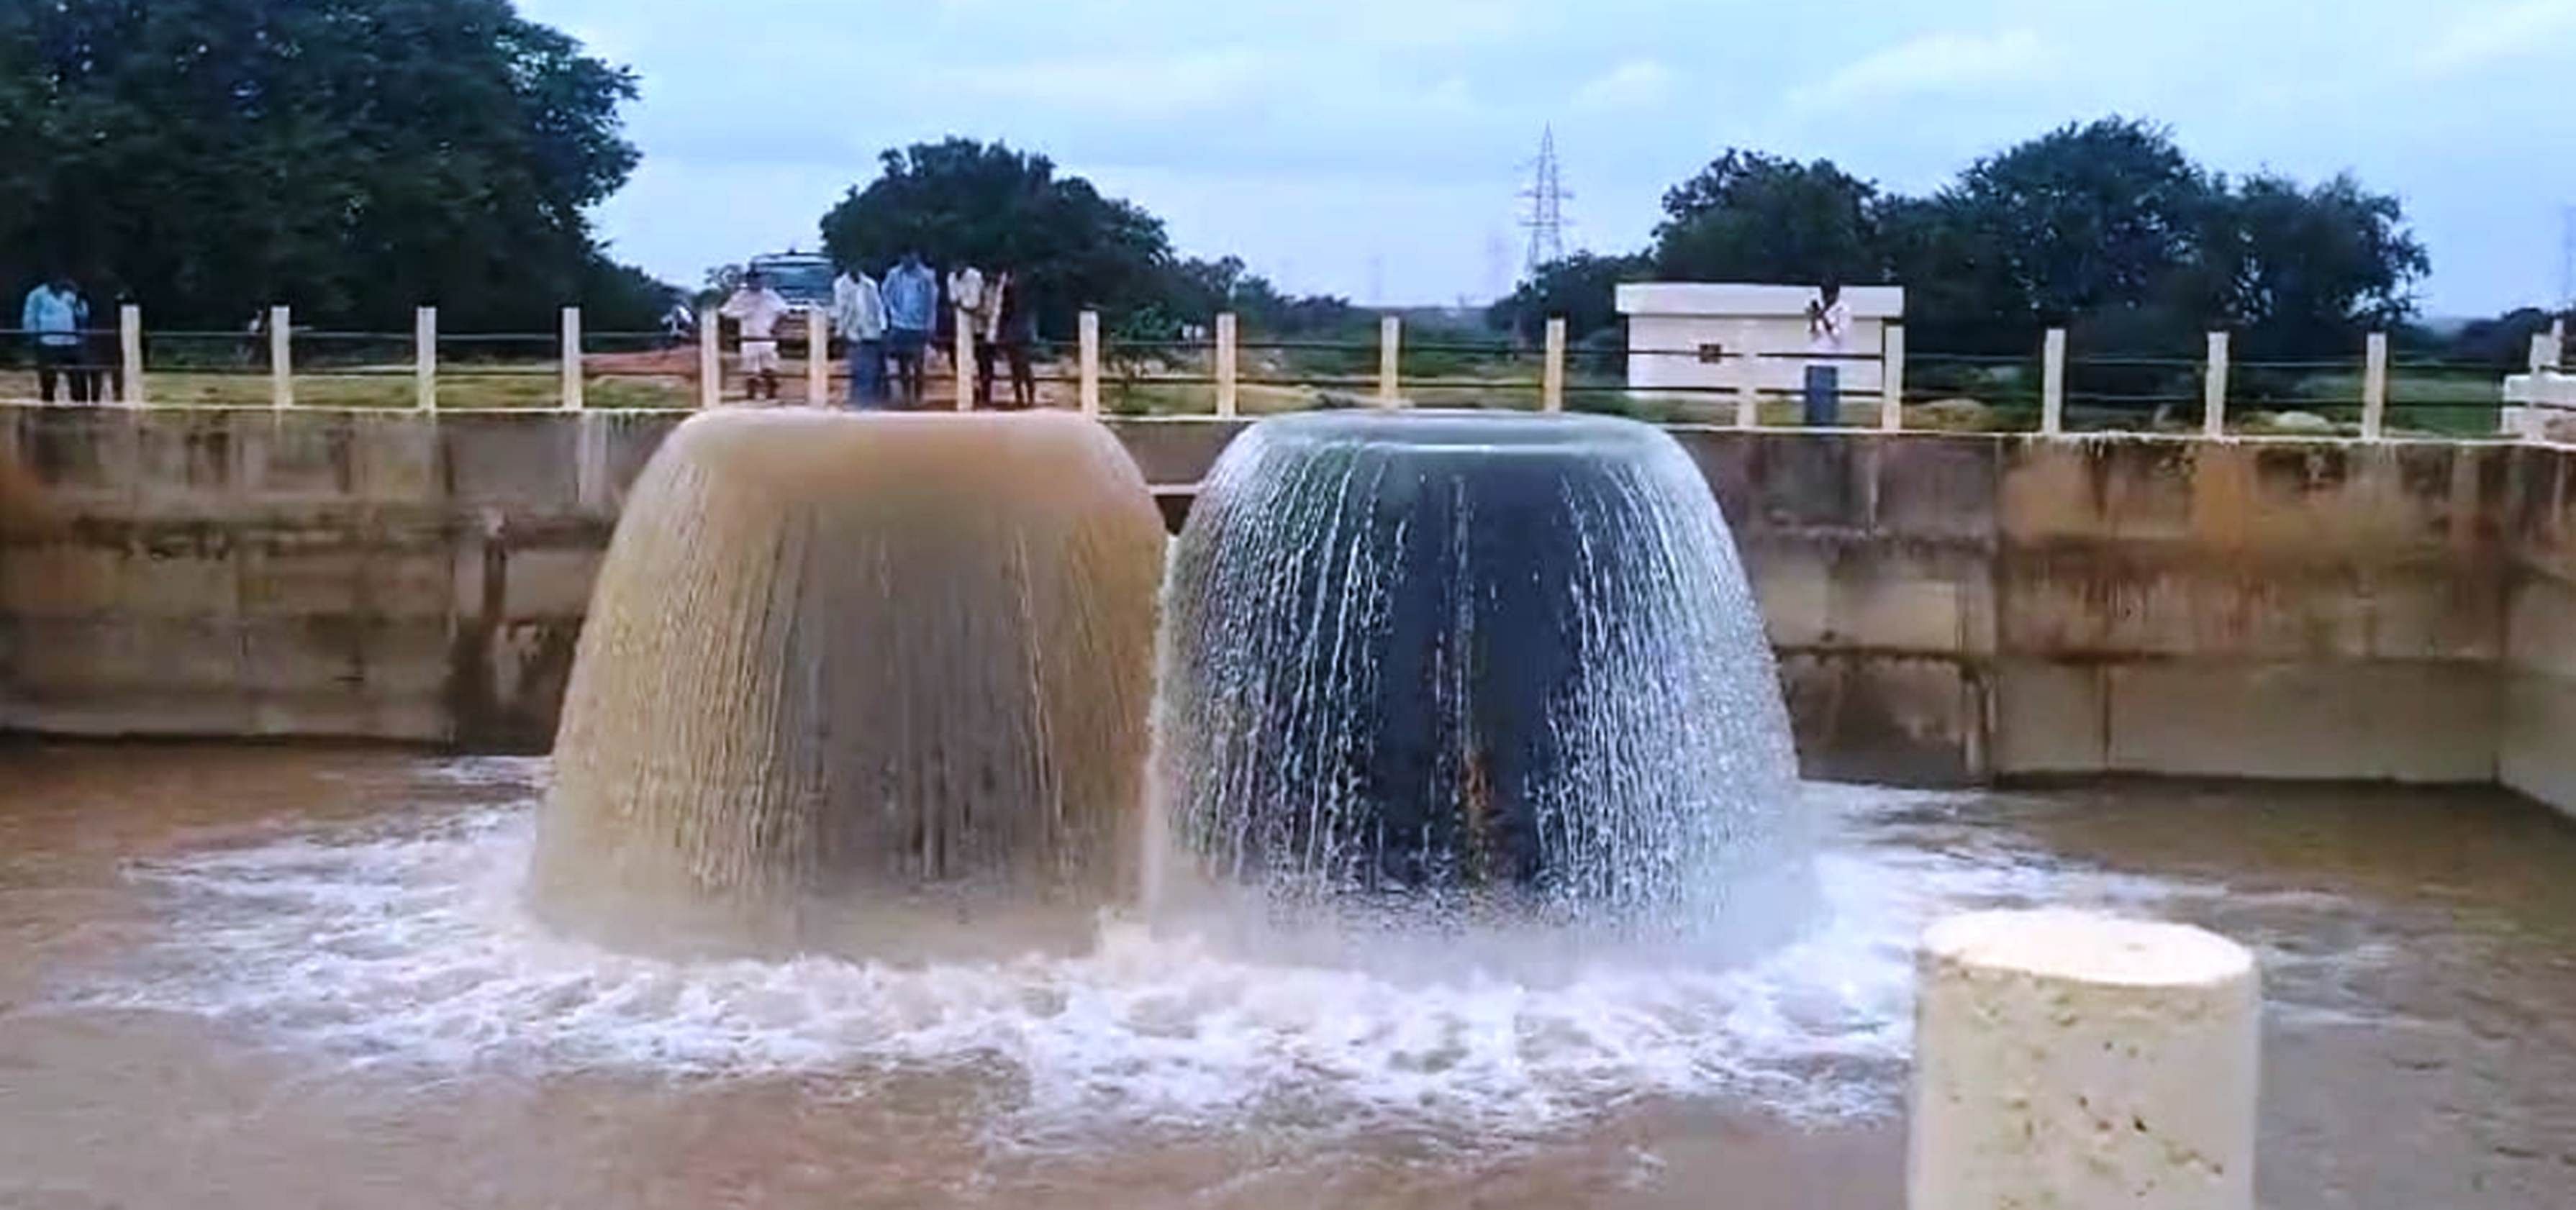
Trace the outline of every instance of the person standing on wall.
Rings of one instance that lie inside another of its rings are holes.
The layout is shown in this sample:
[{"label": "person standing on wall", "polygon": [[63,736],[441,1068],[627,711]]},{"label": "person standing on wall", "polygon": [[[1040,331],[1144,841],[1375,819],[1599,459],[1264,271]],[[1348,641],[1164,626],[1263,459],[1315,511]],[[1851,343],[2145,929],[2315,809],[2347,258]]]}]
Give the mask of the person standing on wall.
[{"label": "person standing on wall", "polygon": [[71,402],[91,403],[92,390],[89,375],[82,363],[83,329],[88,325],[88,306],[69,274],[58,269],[28,293],[22,307],[20,327],[33,341],[41,399],[47,403],[55,402],[58,381],[68,377]]},{"label": "person standing on wall", "polygon": [[674,294],[660,322],[666,349],[683,348],[694,341],[697,321],[695,310],[685,296]]},{"label": "person standing on wall", "polygon": [[1806,310],[1810,331],[1809,353],[1824,360],[1805,365],[1804,398],[1805,424],[1811,427],[1830,427],[1839,423],[1839,358],[1847,353],[1852,317],[1850,306],[1842,299],[1839,281],[1829,275]]},{"label": "person standing on wall", "polygon": [[882,406],[884,398],[885,342],[887,315],[880,286],[862,270],[854,268],[840,276],[834,284],[834,327],[845,343],[850,365],[850,398],[853,408],[868,409]]},{"label": "person standing on wall", "polygon": [[973,315],[977,357],[977,397],[979,405],[999,406],[994,390],[995,361],[1000,352],[1000,321],[1006,298],[1017,291],[1011,271],[1003,270],[983,286]]},{"label": "person standing on wall", "polygon": [[1023,410],[1036,406],[1036,393],[1030,358],[1035,339],[1035,312],[1026,282],[1019,274],[1005,271],[988,289],[984,308],[990,317],[984,331],[985,342],[981,347],[981,394],[1001,407],[993,391],[993,366],[996,355],[1006,358],[1012,375],[1012,409]]},{"label": "person standing on wall", "polygon": [[722,307],[720,316],[738,322],[741,372],[745,380],[747,397],[753,401],[766,399],[774,404],[778,396],[778,378],[781,361],[775,327],[790,311],[785,299],[767,287],[764,276],[757,270],[744,273],[740,286]]},{"label": "person standing on wall", "polygon": [[[121,333],[113,328],[102,329],[94,327],[88,333],[84,345],[86,366],[90,375],[91,398],[98,403],[128,399],[121,348]],[[113,301],[108,311],[100,315],[102,323],[116,322],[125,304],[136,301],[131,292],[110,274],[105,292]],[[97,313],[87,306],[84,299],[84,313]]]},{"label": "person standing on wall", "polygon": [[897,407],[918,407],[922,405],[924,386],[923,360],[936,319],[939,289],[937,279],[916,250],[908,250],[886,276],[880,293],[886,316],[885,348],[897,378]]}]

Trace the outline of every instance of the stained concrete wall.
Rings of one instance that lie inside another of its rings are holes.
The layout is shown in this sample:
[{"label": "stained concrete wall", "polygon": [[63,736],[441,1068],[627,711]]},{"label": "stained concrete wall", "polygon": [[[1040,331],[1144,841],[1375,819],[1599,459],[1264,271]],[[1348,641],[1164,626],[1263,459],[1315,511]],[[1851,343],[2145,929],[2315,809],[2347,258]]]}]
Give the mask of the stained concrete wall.
[{"label": "stained concrete wall", "polygon": [[2524,793],[2576,814],[2576,447],[2524,447],[2513,460],[2515,565],[2510,591],[2506,693],[2499,763],[2501,781]]},{"label": "stained concrete wall", "polygon": [[[2102,772],[2481,781],[2498,776],[2566,803],[2570,771],[2538,736],[2572,733],[2566,457],[2502,445],[1765,432],[1680,428],[1674,432],[1704,468],[1736,532],[1765,610],[1811,773],[1922,784]],[[14,457],[37,482],[46,518],[0,538],[0,729],[92,734],[345,735],[528,749],[547,743],[593,573],[628,483],[678,416],[613,413],[374,414],[36,409],[0,408],[0,464]],[[1177,512],[1239,423],[1119,421],[1120,435]]]},{"label": "stained concrete wall", "polygon": [[677,417],[488,413],[427,418],[397,413],[13,408],[0,409],[0,463],[35,481],[34,504],[15,502],[0,534],[0,729],[81,735],[330,736],[420,740],[505,750],[546,746],[594,573],[627,483]]}]

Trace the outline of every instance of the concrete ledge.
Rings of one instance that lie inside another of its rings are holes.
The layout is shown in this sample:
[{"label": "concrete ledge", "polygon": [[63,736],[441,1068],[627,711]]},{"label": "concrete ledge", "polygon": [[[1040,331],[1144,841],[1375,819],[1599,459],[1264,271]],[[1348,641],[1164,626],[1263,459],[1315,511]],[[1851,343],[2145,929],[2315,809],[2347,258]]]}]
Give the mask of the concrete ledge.
[{"label": "concrete ledge", "polygon": [[1995,773],[2005,776],[2150,774],[2268,779],[2377,780],[2416,783],[2482,782],[2493,780],[2502,704],[2492,667],[2476,661],[2260,662],[2217,660],[2081,663],[2018,657],[1997,667]]},{"label": "concrete ledge", "polygon": [[2505,786],[2576,816],[2576,753],[2571,753],[2571,745],[2576,743],[2576,679],[2536,675],[2517,675],[2507,680],[2499,779]]},{"label": "concrete ledge", "polygon": [[2285,779],[2355,779],[2423,783],[2492,781],[2495,774],[2501,698],[2492,666],[2477,662],[2261,663],[2193,661],[2108,665],[2099,670],[2108,723],[2105,769],[2112,772]]}]

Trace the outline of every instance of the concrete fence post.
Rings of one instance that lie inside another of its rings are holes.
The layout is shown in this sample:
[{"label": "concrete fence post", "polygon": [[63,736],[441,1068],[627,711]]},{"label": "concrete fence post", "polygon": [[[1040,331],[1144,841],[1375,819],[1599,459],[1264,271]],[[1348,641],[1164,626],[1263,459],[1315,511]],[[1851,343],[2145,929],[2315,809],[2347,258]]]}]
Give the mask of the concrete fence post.
[{"label": "concrete fence post", "polygon": [[2067,337],[2066,329],[2053,327],[2046,330],[2043,346],[2041,401],[2042,410],[2041,431],[2043,435],[2054,436],[2063,434],[2065,397]]},{"label": "concrete fence post", "polygon": [[1095,310],[1086,309],[1080,312],[1078,322],[1078,348],[1079,406],[1082,415],[1096,417],[1101,414],[1101,351],[1100,314]]},{"label": "concrete fence post", "polygon": [[1549,412],[1564,411],[1567,329],[1567,320],[1557,315],[1546,320],[1544,361],[1542,367],[1541,410]]},{"label": "concrete fence post", "polygon": [[1736,371],[1735,388],[1735,427],[1750,430],[1760,427],[1760,407],[1759,382],[1761,362],[1756,354],[1755,329],[1751,323],[1737,324],[1734,334],[1736,353],[1732,356]]},{"label": "concrete fence post", "polygon": [[120,402],[127,406],[143,406],[146,402],[142,332],[142,314],[139,304],[127,303],[119,307],[120,351]]},{"label": "concrete fence post", "polygon": [[585,408],[582,322],[580,308],[573,306],[562,307],[561,321],[560,386],[560,405],[563,410],[577,411]]},{"label": "concrete fence post", "polygon": [[955,373],[956,391],[955,410],[963,412],[974,410],[976,381],[974,370],[975,347],[974,312],[958,306],[954,311],[954,340],[952,352]]},{"label": "concrete fence post", "polygon": [[2388,338],[2385,332],[2375,331],[2367,334],[2362,392],[2361,437],[2369,442],[2383,439],[2388,398]]},{"label": "concrete fence post", "polygon": [[2252,1210],[2260,989],[2255,964],[2246,948],[2202,929],[2059,910],[1974,912],[1941,920],[1926,931],[1919,956],[1916,1053],[1909,1121],[1906,1204],[1912,1210],[1988,1210],[2000,1206],[2051,1206],[2076,1210]]},{"label": "concrete fence post", "polygon": [[830,402],[830,375],[831,371],[830,332],[826,311],[819,304],[806,308],[808,343],[807,372],[807,402],[809,406],[827,406]]},{"label": "concrete fence post", "polygon": [[1884,326],[1881,365],[1882,377],[1881,428],[1888,432],[1899,432],[1903,427],[1904,378],[1906,365],[1905,331],[1901,323],[1889,323]]},{"label": "concrete fence post", "polygon": [[284,305],[274,305],[270,311],[269,348],[271,367],[272,404],[275,408],[282,409],[293,407],[291,332],[291,307]]},{"label": "concrete fence post", "polygon": [[1380,367],[1378,397],[1379,406],[1389,408],[1400,406],[1400,380],[1401,319],[1391,314],[1381,317],[1380,334]]},{"label": "concrete fence post", "polygon": [[433,412],[437,409],[437,309],[433,306],[418,306],[415,315],[415,383],[416,405],[420,411]]},{"label": "concrete fence post", "polygon": [[2532,336],[2527,357],[2527,368],[2529,372],[2555,371],[2560,365],[2562,358],[2561,338],[2557,333],[2562,330],[2561,325],[2554,322],[2552,332],[2537,332]]},{"label": "concrete fence post", "polygon": [[698,320],[699,350],[699,402],[702,409],[715,409],[722,403],[722,364],[720,343],[719,314],[713,306],[700,309]]},{"label": "concrete fence post", "polygon": [[1215,412],[1221,418],[1234,418],[1238,413],[1237,315],[1231,312],[1222,312],[1215,317],[1214,342]]},{"label": "concrete fence post", "polygon": [[2204,415],[2203,436],[2211,438],[2224,437],[2227,424],[2227,388],[2229,373],[2229,334],[2225,332],[2207,333],[2206,358],[2204,377]]}]

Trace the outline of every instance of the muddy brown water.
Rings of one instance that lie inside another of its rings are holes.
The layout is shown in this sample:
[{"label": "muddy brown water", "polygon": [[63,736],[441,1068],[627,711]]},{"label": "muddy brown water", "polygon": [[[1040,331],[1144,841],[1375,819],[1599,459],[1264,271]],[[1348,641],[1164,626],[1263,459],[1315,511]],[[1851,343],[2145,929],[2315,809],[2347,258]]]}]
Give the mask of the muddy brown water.
[{"label": "muddy brown water", "polygon": [[[1743,980],[1690,972],[1535,988],[1475,977],[1345,978],[1108,932],[1100,965],[880,970],[834,961],[677,965],[597,953],[526,922],[512,891],[546,764],[351,750],[24,744],[0,747],[0,1207],[549,1206],[1896,1206],[1902,1189],[1903,946],[1926,913],[1984,903],[2086,902],[2213,926],[2259,948],[2268,991],[2260,1195],[2267,1207],[2539,1207],[2576,1205],[2576,824],[2498,792],[2165,785],[1962,796],[1819,787],[1830,911],[1816,948]],[[1417,1046],[1405,1027],[1435,1017],[1454,1033]]]}]

